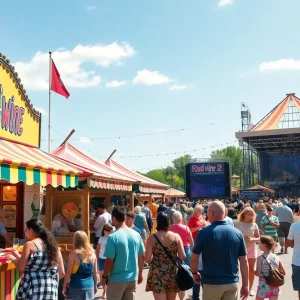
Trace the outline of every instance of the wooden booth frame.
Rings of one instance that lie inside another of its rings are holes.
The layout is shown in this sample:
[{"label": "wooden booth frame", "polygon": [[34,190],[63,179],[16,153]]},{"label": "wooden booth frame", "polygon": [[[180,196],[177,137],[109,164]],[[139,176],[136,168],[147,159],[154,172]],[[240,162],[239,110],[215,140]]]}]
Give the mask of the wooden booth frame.
[{"label": "wooden booth frame", "polygon": [[[82,230],[86,232],[89,238],[90,237],[89,224],[89,190],[87,189],[71,191],[58,191],[54,188],[50,186],[46,186],[46,195],[45,204],[46,208],[45,212],[46,214],[45,221],[45,225],[52,233],[52,224],[53,218],[55,214],[60,213],[60,211],[54,211],[53,206],[55,205],[53,201],[58,201],[57,198],[63,199],[63,202],[71,202],[70,199],[76,197],[80,198],[80,203],[82,207]],[[71,236],[69,237],[56,237],[58,244],[73,244],[73,237]]]}]

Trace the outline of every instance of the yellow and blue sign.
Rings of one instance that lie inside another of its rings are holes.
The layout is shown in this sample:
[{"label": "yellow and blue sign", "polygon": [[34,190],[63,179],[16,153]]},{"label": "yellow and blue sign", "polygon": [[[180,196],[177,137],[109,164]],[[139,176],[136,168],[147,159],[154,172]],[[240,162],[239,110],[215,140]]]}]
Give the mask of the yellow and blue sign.
[{"label": "yellow and blue sign", "polygon": [[14,70],[14,68],[4,56],[0,54],[0,138],[2,138],[37,147],[40,147],[40,133],[41,115],[38,111],[34,109],[28,98],[19,78],[17,74]]}]

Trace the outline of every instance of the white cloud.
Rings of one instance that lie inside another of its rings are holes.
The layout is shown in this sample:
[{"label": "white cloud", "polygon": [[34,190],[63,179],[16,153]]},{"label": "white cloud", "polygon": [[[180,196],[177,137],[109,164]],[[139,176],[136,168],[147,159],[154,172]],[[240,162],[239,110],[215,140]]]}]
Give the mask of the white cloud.
[{"label": "white cloud", "polygon": [[188,86],[186,85],[177,85],[176,84],[172,85],[169,89],[171,91],[180,91],[188,89]]},{"label": "white cloud", "polygon": [[96,9],[96,8],[97,7],[93,6],[86,5],[84,6],[87,11],[97,10]]},{"label": "white cloud", "polygon": [[[95,70],[86,70],[82,64],[91,63],[97,66],[107,67],[113,64],[120,65],[123,59],[134,56],[135,54],[135,49],[126,43],[119,44],[115,42],[107,45],[100,44],[92,45],[77,45],[73,50],[59,49],[53,52],[52,57],[61,76],[62,80],[67,88],[72,87],[83,88],[97,86],[101,83],[101,77],[97,74]],[[48,90],[49,58],[49,54],[44,52],[38,51],[30,61],[21,61],[14,63],[15,69],[19,74],[25,89],[38,90]]]},{"label": "white cloud", "polygon": [[127,84],[127,82],[125,81],[120,81],[115,80],[108,82],[104,85],[108,88],[115,88],[123,86]]},{"label": "white cloud", "polygon": [[280,59],[276,61],[264,62],[259,65],[259,70],[262,71],[268,71],[287,70],[300,70],[300,60],[288,59]]},{"label": "white cloud", "polygon": [[167,84],[173,81],[173,80],[162,74],[157,71],[152,71],[145,69],[137,72],[137,76],[133,79],[132,83],[135,84],[145,85],[149,86],[154,85],[158,85]]},{"label": "white cloud", "polygon": [[220,0],[218,4],[218,6],[224,6],[233,4],[233,0]]},{"label": "white cloud", "polygon": [[80,140],[81,143],[90,143],[93,141],[89,138],[85,137],[81,137]]},{"label": "white cloud", "polygon": [[48,115],[47,111],[42,108],[37,107],[33,107],[43,115]]}]

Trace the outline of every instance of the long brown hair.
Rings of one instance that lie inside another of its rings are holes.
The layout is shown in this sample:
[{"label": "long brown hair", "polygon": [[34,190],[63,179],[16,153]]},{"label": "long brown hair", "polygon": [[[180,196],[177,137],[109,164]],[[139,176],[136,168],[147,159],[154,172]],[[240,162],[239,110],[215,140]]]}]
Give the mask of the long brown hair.
[{"label": "long brown hair", "polygon": [[32,229],[36,234],[43,242],[46,246],[46,249],[48,253],[48,257],[49,265],[56,264],[58,264],[58,245],[55,238],[54,237],[50,231],[46,228],[45,227],[40,220],[34,219],[32,219],[26,222],[26,226],[28,229]]}]

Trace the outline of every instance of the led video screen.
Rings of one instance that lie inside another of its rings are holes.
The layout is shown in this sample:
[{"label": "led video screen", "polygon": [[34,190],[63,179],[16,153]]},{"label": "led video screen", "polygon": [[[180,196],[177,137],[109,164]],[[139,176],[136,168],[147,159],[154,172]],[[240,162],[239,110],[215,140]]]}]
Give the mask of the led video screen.
[{"label": "led video screen", "polygon": [[259,157],[260,161],[260,165],[261,179],[268,181],[279,182],[288,180],[291,181],[298,181],[300,176],[300,157],[291,155],[289,156],[275,155],[271,155],[267,153],[260,153]]},{"label": "led video screen", "polygon": [[212,163],[191,163],[186,165],[186,178],[185,176],[186,184],[186,193],[188,197],[192,199],[199,198],[228,198],[231,196],[230,185],[230,172],[229,163],[223,162],[216,162]]}]

